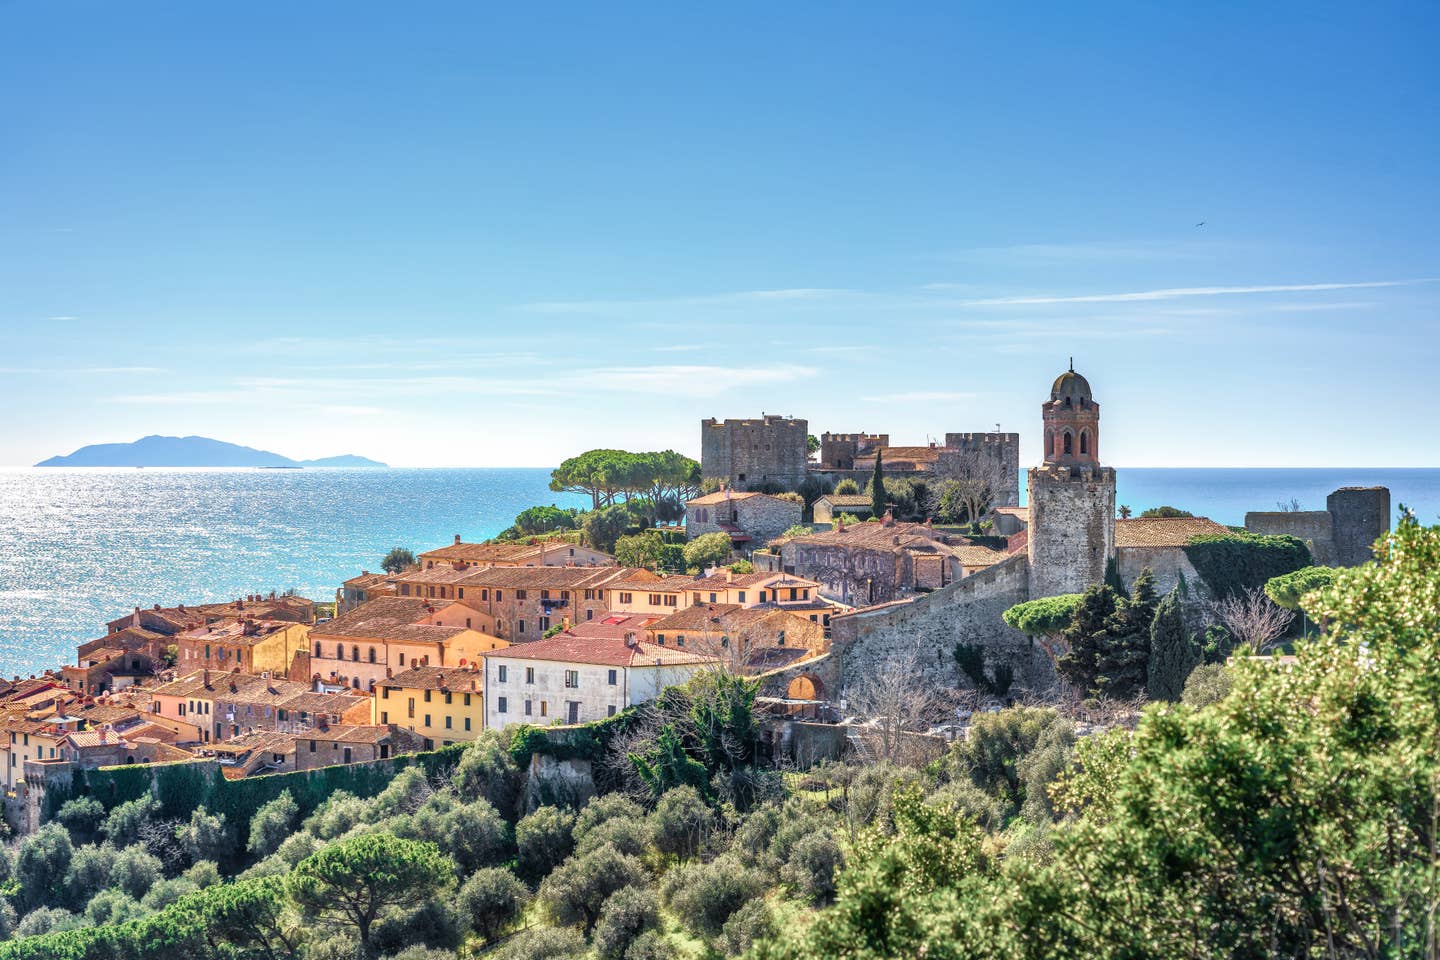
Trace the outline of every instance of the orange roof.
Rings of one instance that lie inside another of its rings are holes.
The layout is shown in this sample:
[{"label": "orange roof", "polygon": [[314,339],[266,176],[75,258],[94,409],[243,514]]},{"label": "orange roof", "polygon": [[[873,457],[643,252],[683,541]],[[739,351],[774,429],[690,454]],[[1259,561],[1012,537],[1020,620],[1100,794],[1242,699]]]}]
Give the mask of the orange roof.
[{"label": "orange roof", "polygon": [[698,498],[687,501],[687,505],[712,505],[764,496],[777,500],[781,498],[757,492],[739,491],[717,491]]},{"label": "orange roof", "polygon": [[481,680],[480,672],[454,667],[440,667],[427,665],[408,669],[378,682],[376,686],[395,688],[445,690],[460,692],[472,692],[478,690]]},{"label": "orange roof", "polygon": [[1142,547],[1184,547],[1192,537],[1203,535],[1230,534],[1230,529],[1208,518],[1195,517],[1191,518],[1135,518],[1115,521],[1115,548]]},{"label": "orange roof", "polygon": [[340,637],[387,641],[441,642],[461,633],[465,628],[440,626],[424,622],[434,611],[448,605],[447,601],[428,600],[408,597],[383,597],[369,600],[334,620],[318,625],[311,630],[311,638]]},{"label": "orange roof", "polygon": [[627,667],[659,665],[701,665],[719,661],[714,657],[708,657],[645,642],[628,643],[623,640],[593,637],[579,637],[561,633],[549,639],[515,645],[500,651],[485,654],[486,658],[499,658],[515,660],[534,660]]}]

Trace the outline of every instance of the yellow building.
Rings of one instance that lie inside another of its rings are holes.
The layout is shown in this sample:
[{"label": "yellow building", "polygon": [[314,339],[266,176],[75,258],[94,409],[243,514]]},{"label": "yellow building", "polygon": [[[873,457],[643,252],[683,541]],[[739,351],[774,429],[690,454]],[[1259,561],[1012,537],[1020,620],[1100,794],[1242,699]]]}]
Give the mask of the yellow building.
[{"label": "yellow building", "polygon": [[394,724],[424,738],[426,750],[476,738],[484,727],[483,672],[473,663],[462,669],[431,666],[415,667],[376,683],[372,719],[375,724]]},{"label": "yellow building", "polygon": [[294,622],[261,620],[246,618],[216,622],[181,633],[176,637],[177,655],[176,670],[187,672],[197,669],[213,669],[223,672],[239,671],[250,674],[266,673],[276,677],[287,677],[295,655],[308,650],[309,625]]}]

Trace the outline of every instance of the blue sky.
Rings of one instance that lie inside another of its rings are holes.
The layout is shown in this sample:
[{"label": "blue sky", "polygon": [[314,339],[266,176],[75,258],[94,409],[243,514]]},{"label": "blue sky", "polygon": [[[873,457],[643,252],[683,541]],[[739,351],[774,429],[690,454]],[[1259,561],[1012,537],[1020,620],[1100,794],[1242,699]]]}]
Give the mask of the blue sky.
[{"label": "blue sky", "polygon": [[1433,4],[837,4],[609,5],[58,3],[0,3],[0,427],[0,464],[24,464],[89,443],[194,432],[305,457],[352,451],[407,465],[548,465],[589,446],[698,450],[699,419],[781,412],[809,418],[813,431],[888,431],[897,443],[996,425],[1023,433],[1027,463],[1038,457],[1039,403],[1071,354],[1102,402],[1105,459],[1120,466],[1440,465],[1433,415],[1440,362],[1440,57],[1440,9]]}]

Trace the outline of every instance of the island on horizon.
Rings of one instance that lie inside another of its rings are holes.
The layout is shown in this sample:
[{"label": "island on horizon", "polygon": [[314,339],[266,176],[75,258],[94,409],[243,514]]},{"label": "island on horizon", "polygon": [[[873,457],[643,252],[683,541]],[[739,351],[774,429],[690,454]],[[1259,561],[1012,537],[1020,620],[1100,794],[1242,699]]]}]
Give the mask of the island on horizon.
[{"label": "island on horizon", "polygon": [[312,467],[366,468],[386,468],[388,464],[353,454],[346,454],[315,459],[297,460],[271,452],[199,436],[175,437],[151,435],[130,443],[111,443],[87,445],[68,455],[51,457],[34,465],[40,467],[245,467],[281,469]]}]

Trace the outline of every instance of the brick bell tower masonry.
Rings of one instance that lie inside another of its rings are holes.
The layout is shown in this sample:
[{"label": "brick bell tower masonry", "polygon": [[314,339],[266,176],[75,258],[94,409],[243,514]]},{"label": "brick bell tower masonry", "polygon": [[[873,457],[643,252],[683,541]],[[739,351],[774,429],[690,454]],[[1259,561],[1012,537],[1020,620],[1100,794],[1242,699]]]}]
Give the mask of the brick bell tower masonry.
[{"label": "brick bell tower masonry", "polygon": [[1113,555],[1116,500],[1115,470],[1099,463],[1099,404],[1094,400],[1088,380],[1074,371],[1072,358],[1070,369],[1055,379],[1049,400],[1042,404],[1044,463],[1028,471],[1029,520],[1028,533],[1029,584],[1031,598],[1079,592],[1103,580],[1107,560]]}]

